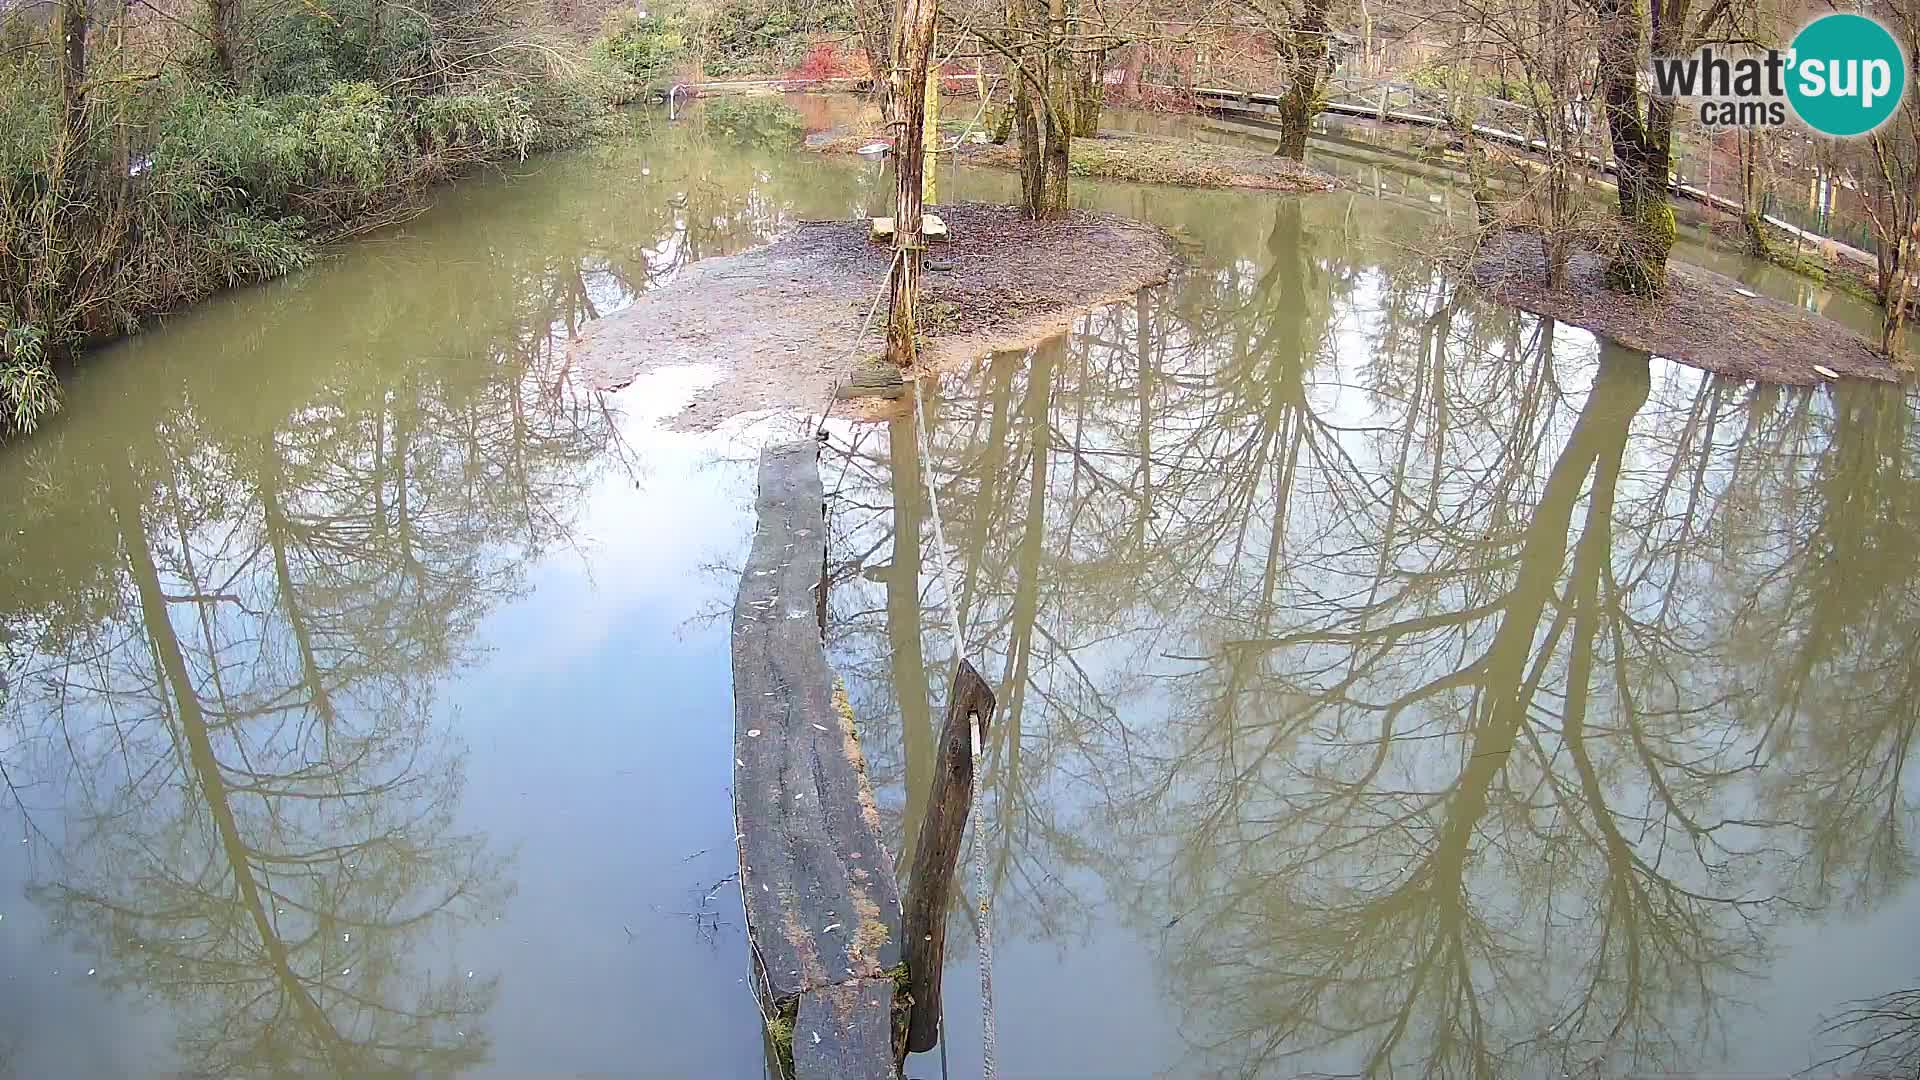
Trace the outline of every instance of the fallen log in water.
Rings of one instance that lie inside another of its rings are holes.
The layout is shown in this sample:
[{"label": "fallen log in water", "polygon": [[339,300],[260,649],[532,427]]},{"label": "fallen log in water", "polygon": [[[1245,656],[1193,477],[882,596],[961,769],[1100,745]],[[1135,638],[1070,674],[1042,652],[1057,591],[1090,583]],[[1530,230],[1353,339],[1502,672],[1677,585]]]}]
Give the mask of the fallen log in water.
[{"label": "fallen log in water", "polygon": [[823,647],[825,523],[817,444],[810,442],[767,448],[760,461],[756,533],[734,607],[732,653],[736,721],[734,795],[742,890],[757,993],[781,1070],[800,1080],[875,1080],[896,1075],[892,1030],[895,980],[901,960],[901,902],[844,692],[836,692]]}]

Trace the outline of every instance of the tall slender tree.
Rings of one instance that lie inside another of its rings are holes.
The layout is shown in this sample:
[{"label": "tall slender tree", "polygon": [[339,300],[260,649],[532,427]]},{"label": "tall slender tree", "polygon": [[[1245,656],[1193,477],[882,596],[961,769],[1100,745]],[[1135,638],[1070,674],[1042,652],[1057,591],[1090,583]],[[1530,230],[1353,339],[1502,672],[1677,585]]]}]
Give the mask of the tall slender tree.
[{"label": "tall slender tree", "polygon": [[1735,8],[1731,0],[1713,0],[1695,15],[1692,0],[1595,0],[1594,8],[1602,28],[1596,77],[1617,170],[1619,243],[1607,276],[1613,287],[1642,296],[1657,293],[1665,284],[1666,264],[1676,238],[1676,225],[1669,197],[1676,101],[1642,93],[1640,76],[1650,47],[1652,55],[1667,56],[1686,52],[1724,25]]}]

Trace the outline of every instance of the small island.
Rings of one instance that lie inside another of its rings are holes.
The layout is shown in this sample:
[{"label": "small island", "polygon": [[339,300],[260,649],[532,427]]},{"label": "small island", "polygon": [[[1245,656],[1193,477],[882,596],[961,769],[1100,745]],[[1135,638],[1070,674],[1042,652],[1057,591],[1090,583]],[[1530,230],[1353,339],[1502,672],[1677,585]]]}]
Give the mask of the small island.
[{"label": "small island", "polygon": [[[726,416],[768,409],[821,409],[851,372],[881,352],[891,246],[874,240],[868,218],[805,222],[771,245],[694,264],[670,284],[644,294],[628,309],[589,324],[573,344],[575,364],[603,389],[622,387],[646,371],[677,365],[723,362],[723,374],[675,421],[682,427],[710,426]],[[963,202],[929,208],[946,224],[949,239],[930,241],[918,310],[922,347],[908,378],[996,350],[1021,347],[1065,330],[1078,314],[1166,280],[1178,261],[1178,246],[1163,229],[1110,214],[1076,210],[1056,218],[1032,219],[1013,207]]]}]

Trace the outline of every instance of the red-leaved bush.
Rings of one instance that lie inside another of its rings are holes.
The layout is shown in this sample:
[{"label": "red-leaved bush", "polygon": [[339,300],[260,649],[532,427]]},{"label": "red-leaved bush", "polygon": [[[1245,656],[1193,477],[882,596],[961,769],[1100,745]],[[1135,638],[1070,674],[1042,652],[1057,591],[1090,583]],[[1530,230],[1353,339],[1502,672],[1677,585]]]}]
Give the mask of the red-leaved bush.
[{"label": "red-leaved bush", "polygon": [[813,44],[795,67],[784,76],[789,80],[810,81],[850,76],[857,74],[851,58],[843,53],[837,45],[830,41],[821,41]]}]

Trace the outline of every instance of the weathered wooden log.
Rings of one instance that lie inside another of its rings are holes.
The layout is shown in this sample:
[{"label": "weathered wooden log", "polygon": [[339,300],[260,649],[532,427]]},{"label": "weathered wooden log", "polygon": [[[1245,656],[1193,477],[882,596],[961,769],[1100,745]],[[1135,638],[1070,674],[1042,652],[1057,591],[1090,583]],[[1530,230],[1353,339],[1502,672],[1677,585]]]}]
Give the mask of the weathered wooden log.
[{"label": "weathered wooden log", "polygon": [[894,1066],[892,1015],[894,984],[891,979],[863,979],[839,983],[802,994],[792,1031],[795,1080],[891,1080],[898,1075]]},{"label": "weathered wooden log", "polygon": [[936,750],[937,761],[925,817],[919,828],[905,904],[904,923],[909,991],[912,999],[906,1049],[918,1053],[936,1046],[939,1028],[945,933],[953,880],[972,799],[973,759],[970,728],[976,716],[984,737],[996,707],[994,693],[969,662],[962,660],[956,673]]},{"label": "weathered wooden log", "polygon": [[[888,983],[900,960],[900,899],[846,697],[834,688],[819,629],[824,600],[825,523],[817,444],[810,442],[769,448],[760,463],[756,532],[734,607],[732,657],[736,720],[734,794],[741,886],[758,995],[776,1042],[791,1036],[806,995],[842,984]],[[867,1030],[849,1022],[802,1036],[813,1050],[810,1034]],[[865,1072],[801,1073],[799,1079],[869,1075]],[[879,1067],[893,1069],[889,1038]]]}]

